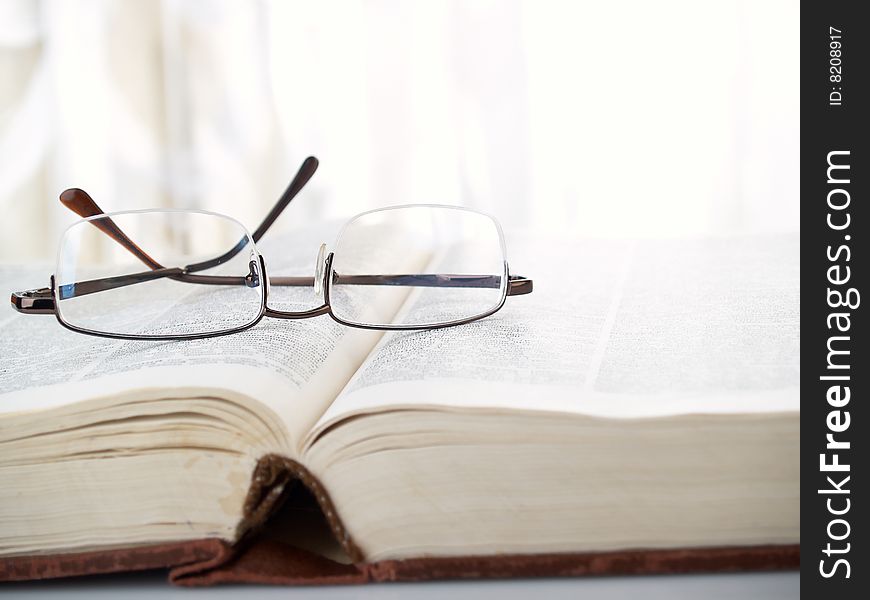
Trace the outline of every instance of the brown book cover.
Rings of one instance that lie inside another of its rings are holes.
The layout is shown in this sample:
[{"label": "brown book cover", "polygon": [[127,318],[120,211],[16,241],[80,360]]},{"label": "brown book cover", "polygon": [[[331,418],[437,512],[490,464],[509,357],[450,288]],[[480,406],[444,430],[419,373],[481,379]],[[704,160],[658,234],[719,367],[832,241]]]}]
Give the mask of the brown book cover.
[{"label": "brown book cover", "polygon": [[[0,558],[0,581],[18,581],[168,568],[170,581],[178,585],[199,586],[223,583],[247,583],[305,585],[468,578],[548,577],[564,576],[782,570],[799,568],[799,545],[778,545],[665,549],[635,549],[601,552],[518,555],[514,554],[454,557],[427,557],[367,562],[343,526],[326,491],[316,478],[300,463],[277,455],[268,455],[257,463],[245,504],[245,520],[239,527],[246,534],[234,545],[219,539],[209,539],[53,555],[37,555]],[[320,517],[326,524],[350,561],[338,561],[265,535],[267,519],[279,509],[296,482],[316,501]]]}]

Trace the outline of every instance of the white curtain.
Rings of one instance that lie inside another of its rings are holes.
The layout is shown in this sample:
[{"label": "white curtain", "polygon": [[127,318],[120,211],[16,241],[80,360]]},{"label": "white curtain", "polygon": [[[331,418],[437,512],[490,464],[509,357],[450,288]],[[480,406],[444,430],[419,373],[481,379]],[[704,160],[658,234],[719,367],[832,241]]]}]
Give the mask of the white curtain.
[{"label": "white curtain", "polygon": [[52,257],[61,228],[73,220],[56,199],[67,186],[87,189],[105,210],[169,206],[205,208],[233,215],[253,228],[307,154],[321,158],[321,170],[281,224],[350,215],[373,207],[412,202],[463,204],[495,213],[508,228],[529,227],[561,234],[620,236],[798,229],[799,8],[797,0],[706,2],[683,0],[596,2],[495,0],[485,1],[293,1],[255,2],[200,0],[0,0],[0,260],[11,263]]}]

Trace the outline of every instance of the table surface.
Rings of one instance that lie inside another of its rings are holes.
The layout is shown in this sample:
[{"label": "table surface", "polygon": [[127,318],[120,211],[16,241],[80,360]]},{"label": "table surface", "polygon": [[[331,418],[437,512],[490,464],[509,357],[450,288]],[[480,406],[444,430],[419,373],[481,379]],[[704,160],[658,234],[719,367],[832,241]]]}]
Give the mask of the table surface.
[{"label": "table surface", "polygon": [[0,584],[0,594],[3,598],[22,597],[32,599],[60,597],[71,599],[118,598],[139,600],[215,598],[237,598],[243,593],[246,600],[256,600],[270,598],[285,600],[306,599],[416,599],[472,598],[526,599],[534,595],[549,599],[572,598],[616,600],[621,599],[666,600],[695,599],[713,600],[741,598],[752,599],[795,599],[800,597],[800,581],[798,572],[752,573],[717,575],[684,575],[478,581],[457,581],[402,584],[380,584],[299,588],[252,586],[224,586],[201,589],[176,588],[167,584],[165,573],[151,572],[53,581]]}]

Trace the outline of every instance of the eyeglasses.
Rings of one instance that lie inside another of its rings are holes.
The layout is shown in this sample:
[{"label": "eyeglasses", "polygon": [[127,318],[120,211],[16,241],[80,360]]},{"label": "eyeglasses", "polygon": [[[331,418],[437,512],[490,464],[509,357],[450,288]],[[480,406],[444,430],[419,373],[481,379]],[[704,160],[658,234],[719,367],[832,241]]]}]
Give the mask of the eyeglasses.
[{"label": "eyeglasses", "polygon": [[[256,244],[317,170],[318,160],[310,156],[254,233],[230,217],[205,211],[183,210],[147,210],[104,213],[88,194],[78,189],[65,190],[60,202],[83,218],[62,234],[55,273],[49,287],[12,293],[13,308],[25,314],[54,314],[62,326],[83,334],[131,340],[185,340],[232,334],[252,327],[265,317],[301,320],[326,314],[345,326],[381,330],[425,330],[466,324],[496,313],[508,297],[532,292],[532,280],[509,273],[502,230],[494,217],[462,207],[435,205],[404,205],[365,212],[346,222],[330,252],[321,243],[312,276],[267,276],[267,265]],[[301,310],[281,310],[269,303],[280,296],[283,303],[314,305]]]}]

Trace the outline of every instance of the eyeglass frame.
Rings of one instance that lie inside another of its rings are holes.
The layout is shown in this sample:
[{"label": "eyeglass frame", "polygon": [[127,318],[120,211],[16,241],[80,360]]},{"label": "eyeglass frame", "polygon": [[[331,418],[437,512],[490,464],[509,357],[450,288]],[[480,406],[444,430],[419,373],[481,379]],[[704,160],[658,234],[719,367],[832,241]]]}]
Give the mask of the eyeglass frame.
[{"label": "eyeglass frame", "polygon": [[[151,271],[91,281],[122,280],[139,277],[143,279],[102,288],[86,292],[102,291],[164,277],[176,280],[215,285],[243,284],[253,288],[251,277],[264,281],[258,314],[254,320],[238,327],[211,332],[171,335],[153,334],[130,334],[95,331],[65,322],[58,308],[58,293],[54,274],[50,276],[50,287],[13,292],[10,303],[16,311],[26,314],[53,314],[62,326],[77,333],[112,339],[177,341],[208,338],[234,334],[252,328],[266,317],[289,320],[306,319],[328,314],[338,324],[359,329],[388,331],[395,330],[411,331],[439,329],[467,324],[490,316],[502,308],[508,296],[526,295],[533,291],[533,280],[522,276],[510,275],[508,261],[504,260],[504,276],[507,282],[497,305],[482,314],[449,322],[419,325],[375,325],[350,322],[335,315],[330,302],[330,291],[334,274],[332,267],[334,252],[330,251],[325,260],[323,279],[323,304],[315,308],[301,311],[283,311],[268,307],[270,285],[306,286],[316,284],[315,277],[298,276],[269,278],[265,261],[256,244],[314,174],[319,163],[315,157],[308,157],[279,199],[255,231],[251,233],[233,218],[216,213],[198,210],[159,209],[105,213],[84,190],[72,188],[63,192],[59,198],[65,206],[83,218],[79,223],[104,219],[108,222],[96,226],[150,267]],[[246,236],[229,251],[218,257],[181,268],[162,266],[139,247],[110,219],[113,215],[137,213],[167,212],[196,213],[224,217],[238,224]],[[234,257],[250,242],[256,255],[258,273],[254,273],[254,260],[249,263],[251,272],[240,281],[238,276],[196,275],[197,271],[208,269]],[[420,275],[397,275],[351,276],[347,277],[388,278],[415,277],[418,282],[406,285],[424,287],[490,287],[472,285],[482,276],[470,275],[437,275],[436,285],[421,285]],[[362,214],[404,207],[425,207],[458,209],[480,214],[484,213],[457,206],[411,204],[372,210]],[[504,238],[498,222],[490,216],[498,230],[502,246]],[[456,285],[443,285],[455,280]],[[399,282],[385,285],[404,285]]]}]

